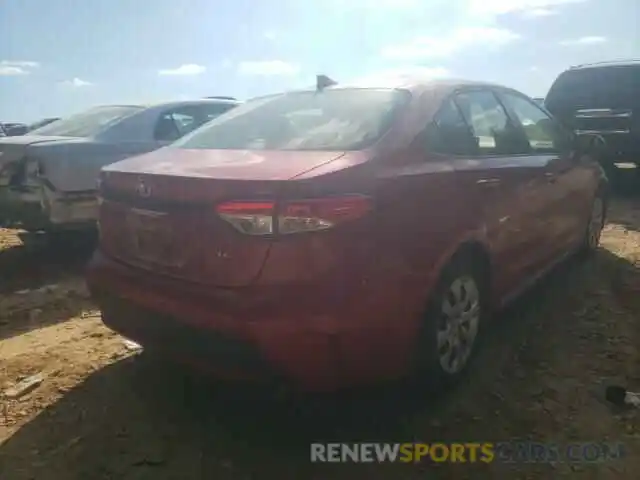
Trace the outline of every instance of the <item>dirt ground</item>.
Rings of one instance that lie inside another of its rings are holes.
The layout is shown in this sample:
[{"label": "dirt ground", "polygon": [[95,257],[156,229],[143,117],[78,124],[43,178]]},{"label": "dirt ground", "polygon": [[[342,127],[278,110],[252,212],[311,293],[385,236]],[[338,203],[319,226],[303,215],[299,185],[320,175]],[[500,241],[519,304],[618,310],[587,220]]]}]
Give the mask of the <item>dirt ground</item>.
[{"label": "dirt ground", "polygon": [[[0,398],[0,480],[175,479],[297,479],[532,478],[636,478],[640,467],[640,422],[637,411],[615,411],[602,400],[603,384],[614,383],[640,388],[640,197],[625,197],[614,200],[600,251],[588,261],[572,260],[561,266],[542,284],[502,315],[488,338],[469,379],[448,395],[433,399],[414,388],[386,386],[336,399],[322,411],[321,421],[304,421],[266,394],[249,387],[220,384],[131,351],[118,336],[101,325],[99,315],[87,295],[80,272],[89,252],[81,248],[52,252],[39,245],[23,244],[12,230],[0,230],[0,392],[31,375],[44,372],[44,381],[31,392],[15,399]],[[436,464],[398,465],[309,463],[309,441],[493,441],[525,438],[541,442],[623,442],[627,453],[624,459],[590,464],[524,465]]]}]

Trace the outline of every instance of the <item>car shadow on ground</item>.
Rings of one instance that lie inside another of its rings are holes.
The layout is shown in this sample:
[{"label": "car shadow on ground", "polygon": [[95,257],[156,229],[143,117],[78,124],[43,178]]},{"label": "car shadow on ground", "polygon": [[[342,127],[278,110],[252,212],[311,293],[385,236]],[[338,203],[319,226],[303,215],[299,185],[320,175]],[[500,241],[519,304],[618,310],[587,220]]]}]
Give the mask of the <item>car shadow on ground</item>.
[{"label": "car shadow on ground", "polygon": [[615,198],[608,213],[608,221],[636,231],[640,231],[640,170],[636,169],[630,169],[627,171],[621,171],[616,183],[611,187],[614,189],[612,193]]},{"label": "car shadow on ground", "polygon": [[[557,361],[544,355],[572,355],[572,343],[593,334],[590,322],[600,323],[596,317],[605,302],[615,302],[618,309],[640,313],[640,296],[633,289],[640,284],[640,270],[603,248],[589,260],[570,259],[495,320],[469,376],[452,392],[436,396],[417,386],[387,385],[321,400],[312,411],[303,401],[299,411],[260,389],[213,382],[177,366],[170,366],[142,355],[117,362],[94,373],[27,424],[0,446],[0,469],[12,479],[118,479],[264,478],[274,474],[281,478],[400,478],[424,478],[426,471],[398,470],[399,465],[377,466],[373,471],[309,463],[309,443],[327,441],[464,441],[502,435],[527,437],[541,423],[553,421],[543,416],[522,415],[523,404],[537,403],[536,393],[515,393],[517,384],[526,384],[542,364]],[[630,343],[640,343],[640,321],[629,339]],[[500,410],[500,417],[492,417],[489,408]],[[597,297],[604,290],[608,291],[606,301]],[[486,471],[474,477],[490,478]],[[513,415],[513,421],[501,419]],[[588,342],[602,342],[595,337]]]},{"label": "car shadow on ground", "polygon": [[74,280],[45,286],[34,290],[22,291],[8,297],[3,297],[0,293],[0,341],[29,332],[58,324],[88,312],[95,313],[95,306],[89,298],[83,283]]},{"label": "car shadow on ground", "polygon": [[23,237],[24,243],[18,243],[0,250],[0,340],[58,323],[78,315],[83,311],[94,308],[87,296],[81,274],[94,248],[94,244],[84,238],[61,245],[51,245],[40,239],[30,239],[28,234]]},{"label": "car shadow on ground", "polygon": [[53,243],[48,241],[45,235],[39,234],[22,233],[18,235],[19,242],[7,248],[0,250],[0,294],[6,294],[16,291],[27,289],[36,289],[55,282],[62,277],[82,272],[95,247],[95,239],[87,235],[80,235],[76,238],[71,237],[68,241]]},{"label": "car shadow on ground", "polygon": [[608,212],[607,221],[610,223],[621,226],[634,231],[640,231],[640,196],[628,194],[618,194],[616,200],[611,206]]}]

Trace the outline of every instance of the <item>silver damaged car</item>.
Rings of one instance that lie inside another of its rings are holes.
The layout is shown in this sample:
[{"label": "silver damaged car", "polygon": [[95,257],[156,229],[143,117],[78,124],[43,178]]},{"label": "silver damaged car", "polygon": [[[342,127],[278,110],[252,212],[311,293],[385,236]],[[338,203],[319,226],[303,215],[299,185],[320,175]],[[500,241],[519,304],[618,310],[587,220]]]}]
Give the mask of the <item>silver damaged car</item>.
[{"label": "silver damaged car", "polygon": [[101,106],[36,129],[23,136],[0,137],[0,226],[23,229],[29,231],[66,232],[91,228],[95,225],[97,210],[96,183],[101,168],[106,165],[165,146],[236,106],[240,102],[230,99],[202,99],[147,106],[127,105]]}]

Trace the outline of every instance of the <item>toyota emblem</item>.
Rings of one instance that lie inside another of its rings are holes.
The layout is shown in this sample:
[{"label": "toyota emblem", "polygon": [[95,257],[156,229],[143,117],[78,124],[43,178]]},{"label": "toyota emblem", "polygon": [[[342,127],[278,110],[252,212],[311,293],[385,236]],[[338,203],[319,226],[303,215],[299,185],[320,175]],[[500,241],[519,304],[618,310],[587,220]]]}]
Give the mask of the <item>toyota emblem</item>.
[{"label": "toyota emblem", "polygon": [[145,198],[150,196],[151,194],[151,187],[147,185],[144,181],[144,180],[140,179],[138,185],[136,189],[137,194],[141,197]]}]

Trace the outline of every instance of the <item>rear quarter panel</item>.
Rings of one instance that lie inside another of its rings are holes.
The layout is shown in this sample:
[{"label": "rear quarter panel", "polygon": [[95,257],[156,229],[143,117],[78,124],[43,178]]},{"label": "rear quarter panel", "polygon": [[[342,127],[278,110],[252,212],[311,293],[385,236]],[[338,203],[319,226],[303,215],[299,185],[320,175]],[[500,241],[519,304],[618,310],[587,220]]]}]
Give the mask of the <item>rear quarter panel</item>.
[{"label": "rear quarter panel", "polygon": [[[443,267],[462,242],[476,237],[475,225],[470,217],[465,216],[465,197],[458,192],[455,172],[448,162],[428,162],[422,157],[422,161],[410,162],[405,165],[386,165],[377,167],[374,177],[375,210],[369,229],[344,241],[350,241],[351,249],[346,251],[342,263],[350,293],[358,301],[347,302],[349,308],[347,316],[354,327],[344,334],[353,361],[348,363],[361,371],[351,373],[355,376],[365,374],[372,365],[381,377],[392,377],[398,372],[406,372],[414,360],[419,330],[431,291]],[[400,154],[407,160],[412,154]]]},{"label": "rear quarter panel", "polygon": [[134,142],[112,143],[89,141],[76,142],[78,143],[42,144],[33,145],[29,150],[29,156],[38,159],[44,167],[45,177],[57,190],[65,192],[95,190],[97,178],[102,167],[130,157],[157,149],[157,144],[153,142]]}]

